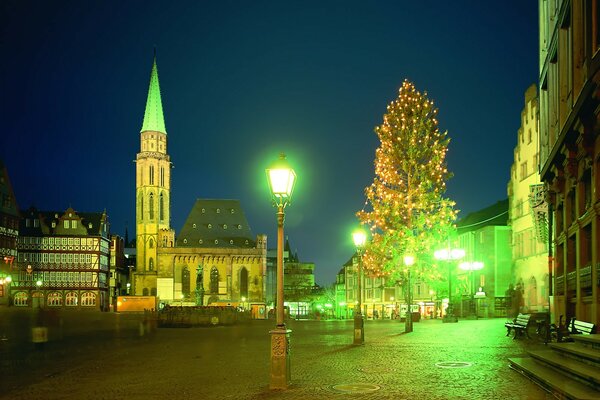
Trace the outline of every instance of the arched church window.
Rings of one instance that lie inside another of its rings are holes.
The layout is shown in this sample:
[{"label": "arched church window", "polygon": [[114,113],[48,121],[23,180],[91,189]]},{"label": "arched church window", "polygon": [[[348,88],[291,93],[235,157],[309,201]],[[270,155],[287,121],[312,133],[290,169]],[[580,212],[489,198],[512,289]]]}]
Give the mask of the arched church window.
[{"label": "arched church window", "polygon": [[153,195],[154,194],[150,193],[149,200],[149,216],[150,220],[154,219],[154,208]]},{"label": "arched church window", "polygon": [[153,185],[154,183],[154,166],[150,166],[149,169],[149,173],[150,185]]},{"label": "arched church window", "polygon": [[210,292],[214,294],[218,294],[219,290],[219,273],[217,268],[213,267],[211,270],[210,275]]},{"label": "arched church window", "polygon": [[154,269],[154,261],[152,257],[149,260],[149,271],[153,271]]},{"label": "arched church window", "polygon": [[240,297],[244,297],[248,298],[248,271],[245,267],[241,267],[239,278],[240,282]]},{"label": "arched church window", "polygon": [[164,202],[163,195],[161,192],[159,200],[159,220],[162,222],[164,219]]},{"label": "arched church window", "polygon": [[182,293],[185,297],[189,297],[190,293],[190,273],[188,268],[184,267],[182,271]]},{"label": "arched church window", "polygon": [[152,238],[151,238],[149,242],[149,248],[154,248],[154,242]]}]

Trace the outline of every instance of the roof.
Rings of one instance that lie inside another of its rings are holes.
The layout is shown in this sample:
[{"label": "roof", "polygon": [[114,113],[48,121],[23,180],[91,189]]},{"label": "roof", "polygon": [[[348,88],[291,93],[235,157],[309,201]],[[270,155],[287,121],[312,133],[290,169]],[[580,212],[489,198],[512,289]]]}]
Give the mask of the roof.
[{"label": "roof", "polygon": [[167,134],[165,126],[158,75],[156,60],[156,57],[154,60],[150,80],[147,100],[142,128],[140,132],[149,131],[155,131]]},{"label": "roof", "polygon": [[[106,213],[84,213],[78,212],[70,207],[64,211],[40,211],[32,207],[27,210],[22,212],[18,235],[23,236],[100,236],[109,237],[109,231],[108,226],[104,229],[108,222]],[[64,222],[65,220],[69,221],[68,228],[66,228]],[[73,220],[77,221],[76,226],[71,223]],[[27,220],[29,220],[29,226],[27,226]],[[36,220],[40,221],[37,223],[33,222]]]},{"label": "roof", "polygon": [[8,172],[2,160],[0,160],[0,213],[10,215],[14,217],[18,217],[18,207],[16,201],[11,183],[9,177]]},{"label": "roof", "polygon": [[507,198],[483,209],[469,214],[465,217],[460,219],[457,223],[457,228],[460,233],[477,230],[487,226],[507,226],[508,222],[508,208],[509,204]]},{"label": "roof", "polygon": [[239,200],[209,199],[197,199],[188,216],[176,240],[176,246],[181,247],[224,248],[254,248],[256,244],[254,236],[247,221]]}]

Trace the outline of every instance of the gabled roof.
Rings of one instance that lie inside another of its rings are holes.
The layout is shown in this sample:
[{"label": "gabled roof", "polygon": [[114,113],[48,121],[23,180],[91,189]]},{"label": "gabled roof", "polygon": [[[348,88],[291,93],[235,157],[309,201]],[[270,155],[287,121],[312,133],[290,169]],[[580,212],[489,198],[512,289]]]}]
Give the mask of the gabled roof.
[{"label": "gabled roof", "polygon": [[19,215],[18,208],[12,187],[7,170],[3,162],[0,159],[0,213],[10,215],[16,217]]},{"label": "gabled roof", "polygon": [[150,80],[147,100],[142,128],[140,132],[149,131],[156,131],[166,133],[161,97],[160,88],[157,69],[156,58],[154,60]]},{"label": "gabled roof", "polygon": [[238,200],[208,199],[197,199],[184,224],[176,240],[176,246],[181,247],[224,248],[252,248],[256,246],[255,239]]},{"label": "gabled roof", "polygon": [[477,230],[487,226],[507,226],[508,222],[508,199],[505,199],[481,210],[469,214],[457,222],[457,228],[459,233],[462,233]]},{"label": "gabled roof", "polygon": [[[52,236],[56,235],[65,236],[109,236],[108,227],[104,228],[108,222],[106,213],[80,213],[69,207],[66,211],[40,211],[32,207],[27,210],[22,212],[19,229],[19,236]],[[64,221],[69,220],[68,228],[65,228]],[[70,222],[76,220],[76,227]],[[26,219],[29,219],[29,226],[27,226]],[[38,219],[38,223],[33,222]]]}]

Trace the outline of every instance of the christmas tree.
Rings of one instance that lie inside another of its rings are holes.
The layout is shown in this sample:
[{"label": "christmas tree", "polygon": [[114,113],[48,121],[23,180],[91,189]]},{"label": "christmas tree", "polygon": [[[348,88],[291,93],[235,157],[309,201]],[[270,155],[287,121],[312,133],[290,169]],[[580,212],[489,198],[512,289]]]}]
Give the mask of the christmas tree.
[{"label": "christmas tree", "polygon": [[417,275],[423,280],[429,282],[439,282],[445,276],[438,270],[432,255],[437,245],[445,243],[456,219],[455,203],[444,197],[446,181],[452,177],[446,166],[446,156],[449,140],[447,133],[439,131],[437,117],[438,111],[427,97],[427,93],[419,93],[411,82],[405,80],[399,90],[398,98],[389,104],[381,125],[374,129],[381,143],[377,149],[374,163],[375,176],[372,184],[365,189],[367,199],[365,208],[357,214],[361,223],[370,227],[372,239],[365,249],[363,264],[368,273],[377,276],[389,276],[391,281],[399,281],[406,284],[408,268],[403,261],[404,256],[409,254],[414,257],[413,278]]}]

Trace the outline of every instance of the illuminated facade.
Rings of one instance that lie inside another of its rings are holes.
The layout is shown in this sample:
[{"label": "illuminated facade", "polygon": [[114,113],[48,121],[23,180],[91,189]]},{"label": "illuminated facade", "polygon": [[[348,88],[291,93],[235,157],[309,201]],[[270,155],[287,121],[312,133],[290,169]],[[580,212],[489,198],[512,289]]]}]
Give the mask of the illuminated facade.
[{"label": "illuminated facade", "polygon": [[[405,304],[401,297],[400,288],[394,286],[390,287],[386,286],[385,277],[371,276],[367,273],[363,273],[362,287],[361,294],[362,314],[368,318],[391,318],[395,309],[400,309]],[[354,254],[351,259],[347,261],[337,274],[335,287],[336,299],[336,308],[335,315],[339,318],[352,318],[354,314],[354,310],[358,299],[358,259],[357,254]],[[413,294],[416,287],[416,284],[413,288]],[[419,301],[415,298],[415,304]]]},{"label": "illuminated facade", "polygon": [[266,273],[266,235],[253,236],[239,201],[235,200],[209,199],[197,199],[177,239],[170,225],[171,173],[171,163],[167,148],[167,140],[156,61],[154,59],[143,124],[140,134],[140,150],[136,159],[136,268],[132,281],[132,294],[157,296],[161,302],[188,305],[243,305],[251,309],[254,316],[259,318],[265,315]]},{"label": "illuminated facade", "polygon": [[514,159],[511,169],[511,178],[507,187],[509,199],[509,222],[512,232],[513,285],[523,292],[523,312],[542,312],[547,310],[549,302],[548,278],[547,239],[547,226],[545,222],[547,207],[539,174],[539,117],[536,85],[531,85],[525,93],[525,105],[521,113],[521,125],[518,131],[517,142],[514,151]]},{"label": "illuminated facade", "polygon": [[21,214],[18,243],[18,273],[13,278],[11,294],[13,306],[34,307],[78,307],[107,311],[109,303],[109,260],[110,244],[107,213],[80,213],[69,207],[65,212],[40,211],[31,208]]},{"label": "illuminated facade", "polygon": [[511,228],[507,226],[508,214],[508,200],[504,200],[481,210],[469,214],[457,222],[458,240],[459,248],[465,249],[465,257],[458,263],[483,263],[483,268],[479,270],[467,271],[456,268],[456,276],[453,280],[453,294],[457,291],[462,294],[462,301],[460,305],[460,315],[464,317],[476,315],[480,317],[497,317],[506,316],[506,300],[505,295],[512,281],[511,267],[512,263],[511,244]]},{"label": "illuminated facade", "polygon": [[10,305],[10,290],[15,273],[17,252],[17,238],[19,234],[19,218],[18,209],[14,194],[7,170],[0,160],[0,307],[6,306]]},{"label": "illuminated facade", "polygon": [[600,101],[600,17],[598,0],[583,1],[551,0],[541,0],[539,9],[540,31],[540,139],[541,179],[546,185],[550,211],[549,223],[553,242],[553,317],[556,322],[561,314],[568,319],[572,317],[595,323],[600,323],[599,271],[600,267],[600,142],[598,117]]}]

